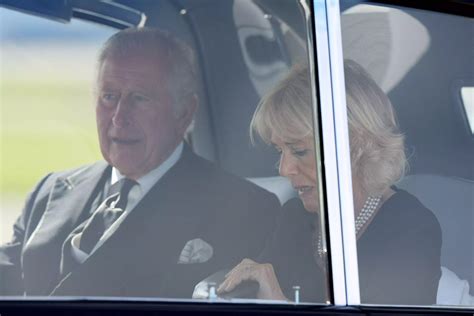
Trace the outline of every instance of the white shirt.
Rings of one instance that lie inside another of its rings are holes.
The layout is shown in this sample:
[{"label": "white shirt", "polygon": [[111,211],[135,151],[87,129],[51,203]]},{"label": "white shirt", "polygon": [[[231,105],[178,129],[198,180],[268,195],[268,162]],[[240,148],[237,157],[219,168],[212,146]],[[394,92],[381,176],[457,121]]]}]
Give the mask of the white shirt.
[{"label": "white shirt", "polygon": [[[182,142],[181,142],[166,160],[156,168],[137,180],[138,184],[133,187],[129,193],[127,205],[124,212],[122,214],[103,234],[91,252],[91,254],[99,247],[113,234],[123,221],[139,202],[148,192],[163,176],[170,169],[175,165],[181,156],[184,146]],[[81,233],[74,236],[71,241],[72,257],[80,263],[84,262],[90,254],[88,254],[79,249],[80,239],[83,233]],[[114,167],[112,168],[110,184],[112,185],[125,177]]]}]

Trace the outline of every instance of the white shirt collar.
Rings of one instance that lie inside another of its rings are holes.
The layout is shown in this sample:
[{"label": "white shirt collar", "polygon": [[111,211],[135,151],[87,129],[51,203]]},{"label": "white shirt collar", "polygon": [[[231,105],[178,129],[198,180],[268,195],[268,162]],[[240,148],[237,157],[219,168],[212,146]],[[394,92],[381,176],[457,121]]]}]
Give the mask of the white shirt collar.
[{"label": "white shirt collar", "polygon": [[[184,145],[182,141],[175,149],[171,155],[159,166],[137,180],[139,185],[135,186],[130,192],[126,212],[117,220],[109,228],[100,239],[93,251],[99,247],[117,228],[124,219],[127,214],[135,207],[139,201],[161,178],[167,171],[175,165],[181,156]],[[81,263],[85,261],[89,255],[79,249],[80,238],[82,233],[75,235],[71,241],[72,245],[72,255],[74,259]],[[123,178],[125,177],[114,167],[111,174],[111,185]]]},{"label": "white shirt collar", "polygon": [[[168,170],[172,168],[177,162],[181,156],[184,145],[182,141],[175,149],[169,157],[161,164],[156,168],[152,170],[145,175],[138,179],[137,181],[141,190],[141,194],[142,196],[148,192],[154,184],[156,184]],[[111,185],[125,177],[114,167],[113,167],[111,175]]]}]

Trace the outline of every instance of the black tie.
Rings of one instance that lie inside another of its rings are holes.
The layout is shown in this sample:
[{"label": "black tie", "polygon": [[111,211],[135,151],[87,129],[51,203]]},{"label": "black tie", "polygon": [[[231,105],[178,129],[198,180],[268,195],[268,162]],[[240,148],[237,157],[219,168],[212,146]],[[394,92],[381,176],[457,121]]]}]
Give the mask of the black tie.
[{"label": "black tie", "polygon": [[133,180],[125,178],[112,185],[108,192],[108,196],[101,207],[94,213],[92,217],[83,229],[79,248],[86,253],[90,253],[106,230],[122,215],[126,207],[128,199],[128,195],[133,186],[138,183]]}]

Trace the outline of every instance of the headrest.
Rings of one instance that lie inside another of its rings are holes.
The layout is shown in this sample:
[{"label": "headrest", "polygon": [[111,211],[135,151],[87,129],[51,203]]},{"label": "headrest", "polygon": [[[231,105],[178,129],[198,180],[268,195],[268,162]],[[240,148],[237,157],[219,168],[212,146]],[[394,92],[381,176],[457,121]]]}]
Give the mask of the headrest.
[{"label": "headrest", "polygon": [[281,204],[282,205],[292,198],[297,196],[296,192],[287,178],[280,176],[273,177],[268,177],[248,178],[246,179],[257,185],[275,194],[278,198]]}]

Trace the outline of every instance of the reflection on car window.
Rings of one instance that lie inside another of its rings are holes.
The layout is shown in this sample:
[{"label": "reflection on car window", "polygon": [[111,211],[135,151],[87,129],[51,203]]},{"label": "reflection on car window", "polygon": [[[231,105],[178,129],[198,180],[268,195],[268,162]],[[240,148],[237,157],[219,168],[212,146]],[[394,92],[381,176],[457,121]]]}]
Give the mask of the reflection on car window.
[{"label": "reflection on car window", "polygon": [[323,212],[319,147],[315,146],[314,106],[308,61],[306,23],[299,1],[288,1],[283,8],[274,1],[215,1],[210,6],[180,9],[178,5],[141,7],[148,21],[146,26],[117,30],[83,22],[63,24],[5,10],[6,36],[2,38],[2,53],[7,66],[2,68],[2,169],[2,231],[0,251],[0,296],[181,298],[203,300],[245,298],[267,301],[329,303],[326,251],[319,218]]},{"label": "reflection on car window", "polygon": [[474,305],[472,291],[474,271],[472,263],[473,253],[472,224],[473,209],[472,159],[473,149],[470,132],[465,128],[466,112],[459,105],[459,90],[453,88],[459,82],[469,82],[473,76],[473,62],[464,45],[472,36],[472,19],[419,10],[367,5],[357,5],[341,13],[344,57],[358,63],[363,67],[345,67],[346,93],[348,114],[356,223],[361,302],[370,304],[429,305]]}]

